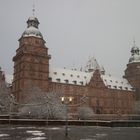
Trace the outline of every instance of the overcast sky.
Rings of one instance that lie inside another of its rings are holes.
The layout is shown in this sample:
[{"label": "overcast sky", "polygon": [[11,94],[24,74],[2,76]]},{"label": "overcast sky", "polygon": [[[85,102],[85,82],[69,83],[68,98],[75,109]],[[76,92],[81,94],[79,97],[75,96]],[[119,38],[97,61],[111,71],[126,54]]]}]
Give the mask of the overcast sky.
[{"label": "overcast sky", "polygon": [[[35,16],[39,19],[40,23],[39,28],[43,35],[44,39],[48,41],[46,44],[49,49],[49,54],[52,54],[51,66],[58,67],[64,67],[71,68],[74,66],[77,68],[84,66],[90,56],[94,56],[97,60],[99,64],[104,66],[107,72],[113,75],[119,76],[123,75],[124,70],[130,56],[130,52],[133,42],[133,37],[135,37],[137,46],[140,46],[140,0],[35,0]],[[13,72],[13,64],[12,59],[18,46],[18,40],[23,32],[26,28],[26,22],[28,17],[32,16],[32,10],[33,0],[0,0],[0,65],[5,72],[5,73],[12,74]]]}]

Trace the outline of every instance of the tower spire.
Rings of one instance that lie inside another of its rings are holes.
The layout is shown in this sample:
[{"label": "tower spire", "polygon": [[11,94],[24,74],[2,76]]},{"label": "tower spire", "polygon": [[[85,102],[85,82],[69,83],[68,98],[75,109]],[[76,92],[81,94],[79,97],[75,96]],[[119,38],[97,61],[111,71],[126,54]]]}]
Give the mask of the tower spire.
[{"label": "tower spire", "polygon": [[32,13],[34,17],[35,15],[35,1],[33,1],[33,6]]},{"label": "tower spire", "polygon": [[136,41],[134,36],[133,39],[133,46],[136,46]]}]

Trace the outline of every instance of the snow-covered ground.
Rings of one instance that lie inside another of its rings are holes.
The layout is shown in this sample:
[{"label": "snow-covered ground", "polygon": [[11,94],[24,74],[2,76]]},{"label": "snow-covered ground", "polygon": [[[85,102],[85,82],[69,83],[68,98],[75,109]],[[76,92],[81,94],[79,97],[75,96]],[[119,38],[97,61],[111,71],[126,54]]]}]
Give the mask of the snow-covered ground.
[{"label": "snow-covered ground", "polygon": [[128,127],[130,128],[121,127],[123,128],[119,127],[114,128],[104,127],[86,126],[69,126],[68,133],[68,138],[65,137],[65,126],[59,126],[61,127],[54,126],[56,127],[46,126],[42,127],[36,126],[20,126],[4,125],[0,125],[0,140],[140,140],[140,127]]}]

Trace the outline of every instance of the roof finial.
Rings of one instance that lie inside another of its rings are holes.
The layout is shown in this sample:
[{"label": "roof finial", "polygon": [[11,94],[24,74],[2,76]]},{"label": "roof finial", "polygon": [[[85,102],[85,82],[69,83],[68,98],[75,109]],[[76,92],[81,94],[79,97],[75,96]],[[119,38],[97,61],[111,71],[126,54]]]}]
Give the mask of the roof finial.
[{"label": "roof finial", "polygon": [[135,36],[134,38],[133,36],[133,45],[136,46]]},{"label": "roof finial", "polygon": [[32,13],[33,11],[33,16],[35,16],[35,1],[33,1],[33,6]]}]

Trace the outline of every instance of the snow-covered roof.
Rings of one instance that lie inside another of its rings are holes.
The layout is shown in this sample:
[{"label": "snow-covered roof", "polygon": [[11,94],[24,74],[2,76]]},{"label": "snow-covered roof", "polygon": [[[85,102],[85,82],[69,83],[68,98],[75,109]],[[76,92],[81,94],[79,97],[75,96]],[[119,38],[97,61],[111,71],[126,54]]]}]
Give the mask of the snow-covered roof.
[{"label": "snow-covered roof", "polygon": [[50,68],[49,75],[50,79],[51,77],[52,82],[64,83],[78,85],[85,85],[90,82],[90,80],[93,74],[93,72],[85,72],[74,70],[67,69],[63,68]]},{"label": "snow-covered roof", "polygon": [[32,36],[40,38],[42,38],[42,35],[38,28],[36,28],[32,26],[31,26],[25,30],[22,35],[22,37],[27,37]]},{"label": "snow-covered roof", "polygon": [[[52,82],[61,83],[71,84],[78,85],[85,85],[89,83],[92,77],[94,72],[85,72],[81,71],[73,70],[58,68],[50,68],[49,78],[50,77],[52,81]],[[133,87],[129,84],[127,80],[123,78],[117,78],[110,75],[101,75],[101,79],[102,78],[105,85],[106,86],[111,89],[126,90],[133,91]]]},{"label": "snow-covered roof", "polygon": [[133,91],[133,88],[126,79],[122,78],[117,78],[110,75],[101,75],[101,79],[102,78],[105,85],[106,86],[111,89],[126,90]]},{"label": "snow-covered roof", "polygon": [[[52,82],[61,83],[77,85],[82,85],[84,86],[89,83],[92,77],[94,72],[87,72],[75,70],[72,70],[64,68],[50,68],[49,73],[49,78],[50,78]],[[106,87],[108,87],[109,89],[126,90],[131,91],[135,90],[133,88],[125,78],[117,78],[113,76],[105,74],[106,75],[102,74],[101,73],[101,77]],[[6,82],[10,84],[12,83],[13,77],[13,76],[8,74],[4,77],[6,77]]]},{"label": "snow-covered roof", "polygon": [[134,54],[134,55],[130,57],[129,62],[130,63],[135,63],[140,62],[140,55]]},{"label": "snow-covered roof", "polygon": [[40,38],[44,38],[43,37],[41,33],[38,28],[39,22],[37,18],[35,17],[29,17],[28,21],[27,22],[28,25],[24,32],[23,31],[22,37],[28,37],[32,36]]}]

